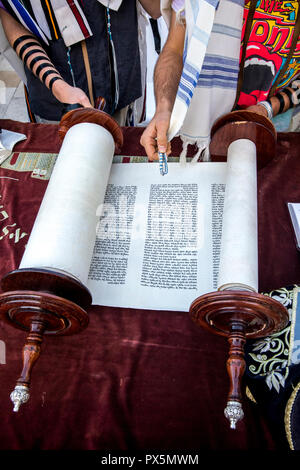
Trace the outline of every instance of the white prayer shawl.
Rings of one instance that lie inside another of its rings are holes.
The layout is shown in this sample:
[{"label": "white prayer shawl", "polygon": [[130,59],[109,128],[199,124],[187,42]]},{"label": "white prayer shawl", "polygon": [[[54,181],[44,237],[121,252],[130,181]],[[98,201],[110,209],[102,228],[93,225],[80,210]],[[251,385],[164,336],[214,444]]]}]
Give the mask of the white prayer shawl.
[{"label": "white prayer shawl", "polygon": [[[239,68],[240,45],[243,15],[244,0],[202,0],[185,0],[185,10],[186,30],[182,73],[172,113],[168,135],[169,140],[179,134],[183,142],[183,149],[180,160],[183,164],[186,159],[187,148],[188,144],[197,144],[198,150],[192,161],[196,161],[200,158],[207,161],[209,157],[210,132],[213,124],[221,115],[230,112],[235,101]],[[171,6],[171,1],[161,0],[161,11],[168,25],[170,24]]]},{"label": "white prayer shawl", "polygon": [[[65,42],[66,46],[70,46],[85,39],[93,34],[78,1],[74,0],[71,3],[71,7],[69,1],[65,0],[50,0],[60,32]],[[104,6],[116,11],[118,10],[123,0],[97,0]],[[79,27],[81,23],[84,27]],[[75,16],[75,10],[77,16]],[[80,23],[78,20],[80,17]]]},{"label": "white prayer shawl", "polygon": [[[64,41],[65,45],[68,47],[82,41],[93,34],[91,30],[84,14],[80,6],[78,1],[74,0],[72,3],[72,8],[67,0],[50,0],[60,32]],[[80,24],[76,17],[74,12],[74,8],[80,20]]]}]

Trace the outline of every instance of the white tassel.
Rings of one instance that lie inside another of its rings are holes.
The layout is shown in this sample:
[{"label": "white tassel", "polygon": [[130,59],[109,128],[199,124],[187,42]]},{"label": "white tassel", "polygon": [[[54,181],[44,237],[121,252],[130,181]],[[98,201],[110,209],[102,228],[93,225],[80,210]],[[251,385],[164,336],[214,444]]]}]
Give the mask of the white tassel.
[{"label": "white tassel", "polygon": [[210,157],[209,146],[207,146],[204,151],[203,154],[202,161],[206,162],[210,161]]},{"label": "white tassel", "polygon": [[201,153],[203,149],[204,148],[200,146],[199,148],[198,146],[198,150],[197,152],[192,159],[191,162],[193,164],[197,163]]},{"label": "white tassel", "polygon": [[112,40],[110,41],[112,49],[113,62],[115,81],[115,108],[117,107],[119,100],[119,86],[118,71],[117,66],[116,55],[113,41]]},{"label": "white tassel", "polygon": [[179,158],[179,163],[184,166],[185,165],[186,165],[187,148],[189,144],[188,140],[182,139],[183,143],[183,146],[182,151]]},{"label": "white tassel", "polygon": [[209,144],[210,143],[201,141],[202,142],[197,141],[199,142],[196,142],[198,149],[197,153],[195,155],[191,161],[192,164],[197,163],[200,157],[200,161],[202,161],[206,162],[210,160],[209,145]]},{"label": "white tassel", "polygon": [[184,136],[180,136],[183,146],[179,159],[179,164],[184,165],[188,162],[186,161],[187,155],[188,145],[194,145],[196,144],[198,149],[196,153],[193,157],[190,164],[194,164],[198,162],[198,160],[206,162],[210,161],[209,142],[208,140],[192,140]]},{"label": "white tassel", "polygon": [[209,147],[203,147],[203,146],[199,148],[197,152],[191,161],[193,164],[198,162],[200,156],[200,161],[206,162],[210,161],[210,158]]}]

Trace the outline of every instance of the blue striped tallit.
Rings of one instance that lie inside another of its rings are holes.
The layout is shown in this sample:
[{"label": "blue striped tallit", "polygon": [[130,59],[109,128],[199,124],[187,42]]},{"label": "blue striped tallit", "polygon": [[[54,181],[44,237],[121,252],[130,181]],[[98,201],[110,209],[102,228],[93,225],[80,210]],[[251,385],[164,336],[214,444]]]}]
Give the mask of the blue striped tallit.
[{"label": "blue striped tallit", "polygon": [[216,87],[216,86],[233,89],[235,92],[237,85],[237,78],[239,71],[239,59],[231,59],[220,56],[207,55],[204,61],[201,72],[198,79],[197,87]]},{"label": "blue striped tallit", "polygon": [[[183,151],[180,159],[184,163],[188,144],[196,144],[198,149],[193,161],[198,160],[200,154],[205,161],[209,158],[208,148],[210,141],[210,129],[217,118],[226,113],[231,111],[235,99],[239,69],[239,59],[244,0],[185,0],[185,9],[186,31],[183,59],[183,68],[172,113],[168,135],[169,141],[176,135],[180,135],[183,142]],[[162,13],[171,8],[171,1],[163,0]]]},{"label": "blue striped tallit", "polygon": [[35,0],[31,2],[31,6],[37,23],[41,29],[49,39],[51,38],[51,34],[49,26],[47,22],[41,2],[42,0]]},{"label": "blue striped tallit", "polygon": [[[78,0],[49,0],[53,9],[53,12],[66,46],[70,46],[92,36],[92,32]],[[50,40],[56,38],[51,36],[51,32],[41,4],[41,0],[29,0],[30,5],[35,17],[34,19],[30,13],[21,0],[3,0],[3,4],[13,13],[18,21],[44,43],[48,45]],[[103,5],[117,11],[122,3],[122,0],[97,0]]]},{"label": "blue striped tallit", "polygon": [[10,7],[15,16],[21,24],[35,35],[39,39],[43,42],[48,45],[50,37],[45,33],[29,13],[20,0],[5,0],[4,5]]}]

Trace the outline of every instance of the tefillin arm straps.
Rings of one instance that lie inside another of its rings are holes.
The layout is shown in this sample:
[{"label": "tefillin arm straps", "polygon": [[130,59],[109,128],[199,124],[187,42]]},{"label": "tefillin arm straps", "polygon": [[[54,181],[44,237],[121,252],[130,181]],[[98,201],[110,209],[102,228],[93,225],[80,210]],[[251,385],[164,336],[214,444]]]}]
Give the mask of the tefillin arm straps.
[{"label": "tefillin arm straps", "polygon": [[53,84],[57,80],[62,80],[62,78],[58,71],[54,67],[50,60],[45,51],[38,40],[32,35],[26,35],[21,36],[15,40],[13,44],[13,48],[17,54],[23,62],[34,74],[38,78],[52,91]]}]

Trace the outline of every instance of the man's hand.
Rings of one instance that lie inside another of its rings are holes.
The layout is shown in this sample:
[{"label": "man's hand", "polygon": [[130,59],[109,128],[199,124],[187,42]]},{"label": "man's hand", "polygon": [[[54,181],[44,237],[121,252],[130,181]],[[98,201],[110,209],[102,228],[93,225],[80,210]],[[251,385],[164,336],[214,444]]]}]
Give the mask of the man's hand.
[{"label": "man's hand", "polygon": [[162,112],[157,112],[152,119],[145,130],[141,137],[140,142],[144,147],[146,151],[149,160],[151,161],[158,160],[158,151],[162,153],[170,154],[171,150],[170,142],[167,141],[167,133],[169,128],[171,113],[172,112],[166,111]]},{"label": "man's hand", "polygon": [[69,104],[79,104],[85,107],[93,107],[89,99],[85,93],[80,88],[74,87],[70,85],[63,80],[56,80],[53,85],[52,90],[53,95],[62,103]]},{"label": "man's hand", "polygon": [[247,111],[251,111],[256,113],[257,114],[262,115],[266,117],[268,117],[268,113],[265,107],[260,105],[258,104],[260,103],[251,106],[247,108],[246,107]]}]

